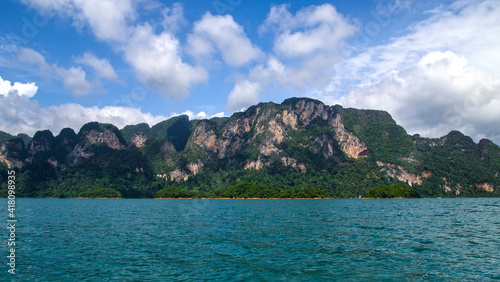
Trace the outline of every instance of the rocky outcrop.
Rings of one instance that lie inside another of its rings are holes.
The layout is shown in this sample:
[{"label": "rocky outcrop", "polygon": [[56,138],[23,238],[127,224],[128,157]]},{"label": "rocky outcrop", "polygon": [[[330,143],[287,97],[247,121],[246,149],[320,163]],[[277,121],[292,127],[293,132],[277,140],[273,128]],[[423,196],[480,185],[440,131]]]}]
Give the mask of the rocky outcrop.
[{"label": "rocky outcrop", "polygon": [[68,161],[71,165],[75,165],[78,161],[79,158],[88,158],[94,155],[94,153],[87,150],[93,145],[97,145],[101,144],[105,145],[110,148],[118,150],[124,150],[126,147],[125,142],[122,136],[117,134],[121,134],[117,128],[111,125],[103,125],[93,122],[83,126],[78,135],[80,141],[75,146],[73,150],[69,153],[68,157]]},{"label": "rocky outcrop", "polygon": [[280,160],[283,165],[292,167],[303,172],[307,171],[306,165],[291,157],[280,146],[283,142],[288,141],[294,142],[291,131],[307,132],[317,118],[333,132],[309,137],[312,141],[303,144],[304,150],[308,150],[313,154],[320,154],[326,159],[334,158],[338,159],[341,151],[350,158],[359,158],[368,156],[370,152],[365,143],[346,129],[342,122],[340,113],[333,107],[329,107],[318,101],[310,99],[292,99],[284,102],[285,107],[278,108],[274,103],[260,104],[251,108],[245,112],[236,114],[220,127],[208,120],[203,120],[198,123],[191,138],[192,143],[209,153],[210,157],[206,161],[215,162],[235,156],[245,148],[252,148],[258,154],[257,158],[246,160],[244,169],[259,169],[270,164],[272,160]]},{"label": "rocky outcrop", "polygon": [[400,181],[408,183],[410,186],[417,185],[421,185],[422,183],[422,176],[416,174],[410,173],[401,166],[398,166],[393,164],[385,163],[378,161],[377,160],[377,165],[380,167],[382,171],[386,173],[387,176],[391,177]]},{"label": "rocky outcrop", "polygon": [[259,170],[263,168],[265,164],[264,163],[260,157],[259,159],[255,160],[251,160],[247,161],[247,162],[244,168],[247,169],[254,169]]},{"label": "rocky outcrop", "polygon": [[26,151],[24,147],[24,143],[22,139],[18,138],[14,138],[9,140],[3,141],[0,146],[0,162],[5,163],[9,169],[18,168],[22,168],[23,164],[23,160],[25,159],[26,155]]},{"label": "rocky outcrop", "polygon": [[112,129],[107,128],[102,131],[94,130],[92,130],[84,136],[87,142],[84,142],[89,145],[98,144],[104,144],[113,149],[121,150],[125,149],[125,144],[123,144],[119,138]]},{"label": "rocky outcrop", "polygon": [[169,172],[170,180],[178,182],[181,181],[187,181],[189,177],[189,175],[183,171],[179,169],[172,170],[174,171]]},{"label": "rocky outcrop", "polygon": [[191,174],[195,175],[201,172],[202,166],[203,168],[203,164],[199,159],[198,162],[191,162],[186,165],[187,169],[191,172]]},{"label": "rocky outcrop", "polygon": [[480,184],[476,184],[476,188],[479,189],[489,192],[494,192],[494,186],[490,183],[478,183]]},{"label": "rocky outcrop", "polygon": [[129,147],[133,147],[140,148],[145,146],[147,139],[148,141],[147,135],[141,132],[139,133],[135,133],[131,136],[129,144]]},{"label": "rocky outcrop", "polygon": [[298,163],[296,159],[288,157],[282,157],[281,160],[283,164],[283,165],[292,167],[299,170],[304,173],[307,172],[307,169],[305,165],[301,163]]},{"label": "rocky outcrop", "polygon": [[55,139],[53,135],[49,130],[44,130],[46,131],[40,131],[36,132],[36,133],[31,141],[28,145],[28,160],[30,163],[34,155],[40,152],[46,152],[51,151],[54,140]]},{"label": "rocky outcrop", "polygon": [[352,133],[346,130],[341,118],[340,114],[336,114],[330,121],[330,124],[334,130],[335,134],[335,139],[339,144],[343,152],[348,156],[355,159],[362,157],[370,156],[370,152],[365,143],[363,142],[357,137]]}]

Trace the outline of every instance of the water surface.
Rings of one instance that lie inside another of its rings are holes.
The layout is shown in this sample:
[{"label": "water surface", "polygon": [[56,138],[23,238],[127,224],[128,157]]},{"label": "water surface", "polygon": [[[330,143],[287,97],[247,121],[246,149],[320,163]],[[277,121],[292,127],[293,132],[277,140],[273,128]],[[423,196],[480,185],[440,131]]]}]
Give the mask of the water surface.
[{"label": "water surface", "polygon": [[[16,231],[17,242],[17,275],[7,274],[8,266],[4,265],[0,280],[16,279],[21,281],[172,280],[370,280],[376,279],[403,280],[500,280],[500,199],[425,199],[371,200],[91,200],[65,199],[18,199],[16,213],[19,221]],[[7,201],[3,198],[0,202],[0,210],[6,223]],[[3,261],[8,253],[5,239]],[[7,238],[9,230],[4,230],[1,237]]]}]

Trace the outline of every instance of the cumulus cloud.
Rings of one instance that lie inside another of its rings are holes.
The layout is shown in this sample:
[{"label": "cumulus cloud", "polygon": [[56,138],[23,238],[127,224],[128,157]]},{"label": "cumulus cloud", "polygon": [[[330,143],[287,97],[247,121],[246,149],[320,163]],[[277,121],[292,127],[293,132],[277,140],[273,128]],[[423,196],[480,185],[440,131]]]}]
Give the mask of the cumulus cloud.
[{"label": "cumulus cloud", "polygon": [[273,6],[264,23],[261,27],[261,32],[272,32],[275,36],[273,49],[275,54],[269,57],[267,64],[256,66],[251,72],[252,79],[261,80],[272,80],[279,81],[288,86],[292,86],[301,91],[308,87],[320,87],[329,83],[331,77],[334,73],[333,65],[343,59],[341,51],[346,39],[354,34],[356,30],[355,26],[349,23],[346,18],[342,15],[330,4],[326,4],[319,6],[310,6],[300,10],[294,15],[290,13],[288,5]]},{"label": "cumulus cloud", "polygon": [[339,102],[346,106],[365,108],[372,108],[386,110],[412,134],[417,133],[427,136],[442,136],[453,130],[459,130],[477,140],[486,137],[490,138],[497,142],[500,141],[500,132],[498,128],[500,121],[500,79],[494,77],[482,70],[469,65],[465,57],[449,51],[445,52],[431,52],[410,68],[381,75],[375,83],[354,88],[350,94],[341,98]]},{"label": "cumulus cloud", "polygon": [[27,5],[45,13],[50,14],[56,13],[64,17],[68,17],[72,19],[75,26],[81,28],[85,26],[89,26],[95,36],[99,39],[107,41],[117,41],[121,42],[126,41],[128,34],[128,21],[135,19],[135,10],[132,0],[109,0],[105,1],[95,0],[21,0]]},{"label": "cumulus cloud", "polygon": [[[168,97],[181,98],[188,96],[189,87],[194,84],[206,81],[208,74],[203,68],[191,66],[181,59],[179,41],[173,34],[184,21],[182,7],[175,3],[170,7],[164,7],[161,3],[163,20],[158,24],[163,27],[163,31],[158,33],[156,27],[152,27],[150,23],[137,23],[135,5],[137,1],[131,0],[110,0],[106,1],[92,0],[45,0],[22,1],[39,11],[50,13],[55,13],[62,17],[67,17],[71,19],[74,25],[80,28],[88,27],[97,38],[104,41],[117,50],[122,52],[124,60],[132,66],[139,80],[148,84],[152,90],[158,90]],[[107,61],[84,54],[80,61],[94,68],[101,67],[95,71],[102,77],[109,80],[114,80],[116,75]],[[66,82],[65,86],[77,85],[77,82],[82,82],[82,72],[70,68],[58,73],[73,74],[72,79]],[[81,96],[84,90],[71,89],[74,95]]]},{"label": "cumulus cloud", "polygon": [[322,87],[328,84],[334,72],[333,66],[343,59],[340,51],[347,38],[355,33],[356,28],[330,4],[326,4],[319,6],[310,6],[297,11],[295,15],[290,13],[288,5],[273,6],[264,23],[260,28],[260,33],[270,33],[274,36],[273,53],[268,55],[265,63],[257,65],[250,69],[247,79],[238,80],[228,97],[227,109],[240,109],[258,101],[259,92],[267,89],[271,86],[294,90],[302,95],[304,90],[310,87]]},{"label": "cumulus cloud", "polygon": [[[392,39],[389,43],[372,47],[349,59],[343,64],[336,65],[339,70],[330,87],[318,91],[317,97],[331,103],[340,103],[346,106],[387,110],[402,125],[411,133],[419,133],[428,137],[439,137],[453,130],[457,129],[471,136],[477,141],[482,138],[489,138],[498,144],[500,140],[500,115],[498,111],[500,98],[500,55],[496,50],[500,43],[500,38],[496,35],[500,33],[500,8],[494,0],[474,1],[462,0],[447,6],[441,6],[429,12],[429,18],[417,23],[408,29],[406,34]],[[347,92],[340,98],[337,91],[332,93],[332,89]],[[358,87],[345,87],[346,83],[356,83]]]},{"label": "cumulus cloud", "polygon": [[226,107],[228,110],[233,111],[240,110],[247,107],[257,103],[258,101],[258,95],[262,86],[258,83],[246,80],[242,80],[237,82],[234,88],[231,92],[228,97],[228,101]]},{"label": "cumulus cloud", "polygon": [[1,76],[0,77],[0,95],[7,96],[11,95],[15,95],[24,96],[30,98],[34,96],[37,92],[38,88],[34,82],[33,82],[26,83],[14,82],[13,86],[9,80],[3,80]]},{"label": "cumulus cloud", "polygon": [[67,90],[73,95],[79,97],[84,96],[91,93],[92,88],[92,84],[86,80],[86,72],[81,69],[81,67],[71,67],[68,69],[62,68],[55,66],[55,72],[62,78],[64,87]]},{"label": "cumulus cloud", "polygon": [[181,26],[187,23],[187,21],[184,17],[183,8],[179,3],[173,3],[171,7],[166,7],[162,9],[163,19],[161,25],[163,26],[164,30],[166,30],[173,33],[177,32]]},{"label": "cumulus cloud", "polygon": [[442,6],[426,13],[432,15],[427,19],[419,22],[408,29],[407,34],[393,39],[389,43],[372,47],[349,59],[341,71],[345,74],[344,78],[355,77],[365,77],[365,80],[371,80],[379,75],[395,69],[405,68],[409,64],[414,64],[429,52],[438,51],[444,52],[450,50],[458,54],[465,56],[470,63],[496,74],[500,76],[500,69],[497,64],[500,60],[500,55],[496,47],[500,45],[500,38],[496,35],[500,33],[500,7],[496,1],[486,0],[480,1],[462,0],[446,6]]},{"label": "cumulus cloud", "polygon": [[113,68],[110,63],[108,59],[101,59],[97,58],[94,54],[87,52],[82,55],[82,56],[75,58],[75,62],[80,64],[87,65],[93,68],[97,75],[102,78],[107,80],[114,81],[118,81],[118,76]]},{"label": "cumulus cloud", "polygon": [[208,76],[206,70],[200,67],[194,67],[183,62],[179,54],[179,41],[170,33],[164,32],[159,35],[155,34],[151,26],[147,23],[136,27],[128,45],[123,48],[125,58],[135,69],[139,78],[144,82],[148,83],[152,88],[160,90],[167,96],[177,98],[182,98],[188,96],[188,91],[191,84],[206,81]]},{"label": "cumulus cloud", "polygon": [[188,110],[181,113],[182,114],[173,113],[169,116],[172,117],[182,115],[186,115],[188,116],[190,120],[194,120],[209,119],[216,117],[224,117],[225,115],[225,113],[224,112],[220,112],[212,115],[208,115],[205,111],[197,112],[199,113],[195,113],[192,111]]},{"label": "cumulus cloud", "polygon": [[74,96],[81,97],[91,93],[96,82],[91,82],[86,79],[86,72],[80,67],[72,67],[68,68],[60,67],[57,64],[49,65],[42,54],[32,49],[26,48],[21,48],[18,55],[19,61],[32,65],[38,68],[40,73],[47,77],[56,76],[63,80],[64,88]]},{"label": "cumulus cloud", "polygon": [[236,23],[231,15],[213,15],[207,12],[202,19],[194,24],[193,33],[188,38],[188,52],[193,56],[197,58],[210,57],[215,53],[215,48],[220,52],[225,63],[231,66],[239,66],[244,65],[258,58],[262,54],[261,50],[253,45],[246,35],[242,26]]},{"label": "cumulus cloud", "polygon": [[287,57],[301,57],[313,55],[320,53],[326,53],[330,55],[339,51],[338,47],[342,44],[346,38],[353,35],[355,31],[355,27],[347,22],[344,16],[337,12],[335,8],[329,4],[325,4],[320,6],[311,6],[301,9],[294,16],[288,11],[289,7],[287,5],[273,6],[265,21],[264,25],[261,27],[261,31],[272,30],[276,33],[274,45],[274,49],[277,54]]},{"label": "cumulus cloud", "polygon": [[[54,134],[58,134],[61,129],[69,127],[77,131],[86,123],[94,121],[113,124],[119,128],[123,128],[124,126],[142,123],[146,123],[152,126],[171,117],[180,115],[175,112],[169,116],[157,115],[144,112],[139,108],[115,106],[97,107],[84,107],[78,104],[71,103],[45,108],[40,107],[37,101],[30,100],[28,96],[12,95],[5,96],[0,94],[0,122],[0,130],[10,133],[15,135],[22,132],[32,136],[36,131],[47,129],[51,130]],[[182,113],[188,115],[190,119],[201,119],[224,116],[224,113],[217,113],[213,115],[209,115],[204,112],[195,113],[191,111],[186,111]]]}]

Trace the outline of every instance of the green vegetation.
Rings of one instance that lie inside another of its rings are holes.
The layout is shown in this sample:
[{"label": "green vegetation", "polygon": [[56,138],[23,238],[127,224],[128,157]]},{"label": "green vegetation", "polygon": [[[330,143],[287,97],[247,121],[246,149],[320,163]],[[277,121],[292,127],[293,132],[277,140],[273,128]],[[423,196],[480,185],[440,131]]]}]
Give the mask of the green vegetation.
[{"label": "green vegetation", "polygon": [[172,143],[177,151],[179,152],[183,151],[192,132],[192,128],[188,118],[181,118],[172,124],[167,130],[166,140]]},{"label": "green vegetation", "polygon": [[[417,194],[423,197],[500,197],[500,147],[485,139],[475,144],[472,139],[456,131],[438,139],[421,138],[417,135],[411,137],[385,112],[348,109],[337,106],[327,109],[332,114],[340,113],[346,128],[366,143],[371,156],[352,159],[345,154],[336,140],[330,117],[326,120],[321,116],[306,123],[297,118],[296,129],[278,117],[285,110],[294,109],[301,100],[307,103],[321,103],[315,100],[291,98],[280,105],[272,103],[261,103],[243,112],[236,113],[230,118],[215,118],[203,122],[207,133],[213,131],[218,140],[211,139],[209,144],[200,145],[190,140],[196,127],[201,121],[189,121],[187,116],[174,117],[150,128],[146,123],[125,127],[120,131],[113,125],[94,122],[84,125],[77,134],[72,129],[64,128],[55,138],[49,130],[37,132],[32,139],[35,150],[27,151],[25,142],[19,137],[3,141],[1,155],[8,161],[24,161],[22,169],[16,169],[16,197],[100,198],[326,198],[352,198],[362,195],[373,197],[409,197]],[[134,133],[141,132],[149,136],[143,148],[131,146],[121,150],[110,149],[104,142],[90,145],[86,135],[93,130],[100,132],[111,131],[125,146]],[[280,134],[283,142],[268,144],[275,138],[276,131],[266,131],[266,123],[272,119],[284,130]],[[421,185],[401,186],[398,176],[408,172],[421,181]],[[7,195],[6,176],[8,171],[6,164],[0,164],[0,196]],[[235,127],[242,122],[238,118],[246,118],[250,123],[250,131]],[[251,162],[260,162],[260,169],[245,169]],[[384,169],[393,169],[393,173],[388,174],[379,166],[380,162],[389,163]]]},{"label": "green vegetation", "polygon": [[364,197],[367,198],[420,198],[420,194],[416,190],[411,187],[407,185],[399,184],[393,184],[395,185],[385,186],[370,190]]},{"label": "green vegetation", "polygon": [[6,140],[13,138],[15,137],[5,132],[1,131],[0,132],[0,142]]},{"label": "green vegetation", "polygon": [[289,190],[285,190],[280,188],[276,188],[267,186],[258,185],[246,182],[244,182],[228,188],[222,189],[215,191],[215,195],[219,198],[294,198],[329,198],[326,192],[317,188],[304,188]]},{"label": "green vegetation", "polygon": [[16,136],[14,136],[5,132],[1,131],[0,132],[0,143],[3,141],[11,139],[16,138],[16,137],[22,139],[25,145],[29,144],[31,140],[31,137],[26,134],[22,133],[21,133]]},{"label": "green vegetation", "polygon": [[169,187],[161,190],[156,193],[156,198],[220,198],[243,199],[253,198],[266,199],[272,198],[277,199],[287,199],[310,198],[329,198],[326,192],[317,188],[304,188],[289,190],[254,184],[245,182],[233,186],[216,190],[211,193],[207,193],[203,191],[192,191]]},{"label": "green vegetation", "polygon": [[[425,179],[419,189],[423,191],[422,196],[429,197],[447,197],[460,195],[463,196],[474,197],[499,196],[499,191],[491,193],[483,190],[477,189],[476,184],[488,182],[498,187],[500,184],[500,178],[496,174],[500,169],[500,148],[489,141],[483,140],[479,144],[475,144],[472,139],[457,131],[452,131],[447,135],[438,139],[427,139],[414,136],[423,165],[423,169],[427,171],[431,171],[432,175],[429,179]],[[450,192],[447,192],[442,188],[446,186],[452,188]]]},{"label": "green vegetation", "polygon": [[411,138],[401,126],[397,125],[390,115],[386,112],[382,111],[368,110],[361,110],[349,108],[341,110],[342,119],[347,130],[351,131],[363,141],[372,152],[372,157],[380,161],[399,165],[403,163],[401,158],[408,157],[416,152],[416,148]]},{"label": "green vegetation", "polygon": [[96,189],[82,193],[82,196],[86,198],[121,198],[121,194],[117,191],[115,189],[107,188],[99,188],[101,189]]},{"label": "green vegetation", "polygon": [[128,125],[124,127],[124,128],[120,130],[123,136],[123,137],[127,143],[129,142],[134,133],[141,133],[141,132],[147,135],[149,134],[150,128],[148,124],[146,123],[139,123],[141,124],[133,125]]}]

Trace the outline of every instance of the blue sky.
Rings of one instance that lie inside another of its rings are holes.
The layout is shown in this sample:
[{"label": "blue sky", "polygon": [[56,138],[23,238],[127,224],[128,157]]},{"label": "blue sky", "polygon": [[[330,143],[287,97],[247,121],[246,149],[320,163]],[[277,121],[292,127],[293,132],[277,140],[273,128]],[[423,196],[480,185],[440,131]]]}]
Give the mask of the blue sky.
[{"label": "blue sky", "polygon": [[195,1],[117,0],[99,1],[66,0],[8,0],[2,2],[0,12],[0,130],[14,134],[25,132],[31,135],[38,130],[49,129],[56,134],[66,126],[76,130],[89,121],[111,122],[121,128],[127,124],[146,122],[152,125],[174,115],[187,114],[192,118],[209,118],[213,116],[226,116],[261,101],[281,102],[288,97],[310,97],[319,99],[328,104],[339,104],[348,107],[386,110],[412,134],[417,133],[430,137],[439,137],[456,128],[476,139],[488,138],[500,144],[500,51],[500,2],[492,0],[427,1],[405,0],[322,1],[259,1],[237,0]]}]

